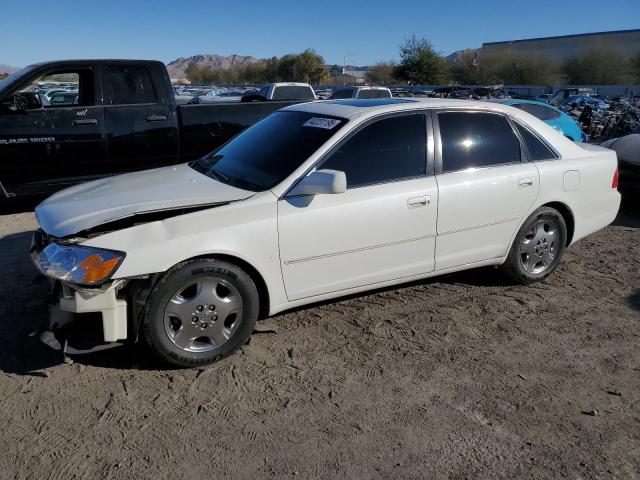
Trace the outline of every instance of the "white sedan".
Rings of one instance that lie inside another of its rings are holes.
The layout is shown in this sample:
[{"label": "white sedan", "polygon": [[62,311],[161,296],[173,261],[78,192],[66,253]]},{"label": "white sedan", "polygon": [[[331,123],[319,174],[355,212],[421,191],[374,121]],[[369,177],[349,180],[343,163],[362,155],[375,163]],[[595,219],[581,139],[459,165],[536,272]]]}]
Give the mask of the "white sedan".
[{"label": "white sedan", "polygon": [[202,365],[229,354],[246,342],[258,318],[306,304],[456,271],[497,264],[516,282],[529,283],[542,280],[555,270],[567,246],[611,223],[620,205],[615,152],[600,147],[574,143],[526,112],[501,104],[440,99],[372,99],[317,102],[290,106],[260,121],[211,154],[193,163],[104,179],[69,188],[50,197],[35,209],[40,228],[33,237],[32,258],[41,271],[54,280],[58,303],[51,308],[50,326],[59,328],[76,317],[74,313],[101,312],[104,342],[115,342],[140,335],[163,360],[179,366]]}]

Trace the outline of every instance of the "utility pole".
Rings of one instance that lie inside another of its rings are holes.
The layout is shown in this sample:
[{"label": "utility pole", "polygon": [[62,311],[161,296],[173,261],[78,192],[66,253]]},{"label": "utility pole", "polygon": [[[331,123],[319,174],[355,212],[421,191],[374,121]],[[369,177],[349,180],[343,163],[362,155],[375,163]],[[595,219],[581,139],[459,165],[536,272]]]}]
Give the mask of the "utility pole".
[{"label": "utility pole", "polygon": [[346,83],[346,74],[347,58],[351,56],[355,57],[354,58],[354,63],[353,72],[355,77],[355,58],[356,54],[354,53],[348,53],[343,56],[343,67],[342,71],[343,83],[343,87]]}]

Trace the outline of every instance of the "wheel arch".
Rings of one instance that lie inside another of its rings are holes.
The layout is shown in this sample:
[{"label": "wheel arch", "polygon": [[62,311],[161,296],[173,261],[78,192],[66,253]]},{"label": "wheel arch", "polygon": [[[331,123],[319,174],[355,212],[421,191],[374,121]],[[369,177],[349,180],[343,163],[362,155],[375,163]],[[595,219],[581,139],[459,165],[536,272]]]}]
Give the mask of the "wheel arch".
[{"label": "wheel arch", "polygon": [[252,264],[241,258],[233,255],[217,253],[211,253],[197,256],[186,259],[184,261],[204,259],[212,259],[225,261],[236,265],[246,271],[246,272],[254,282],[258,291],[259,303],[259,319],[267,318],[270,307],[270,296],[267,284],[262,275]]},{"label": "wheel arch", "polygon": [[541,205],[541,207],[548,207],[556,209],[563,217],[565,221],[567,228],[567,235],[566,246],[569,246],[572,242],[575,230],[575,219],[573,213],[568,205],[562,202],[558,201],[553,201]]}]

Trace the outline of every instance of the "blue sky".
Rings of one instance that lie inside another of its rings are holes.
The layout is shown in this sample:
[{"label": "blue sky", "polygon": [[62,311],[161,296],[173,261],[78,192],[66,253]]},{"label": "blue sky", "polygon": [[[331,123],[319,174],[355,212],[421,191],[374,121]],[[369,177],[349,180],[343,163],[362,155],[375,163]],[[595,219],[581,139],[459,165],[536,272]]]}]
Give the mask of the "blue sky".
[{"label": "blue sky", "polygon": [[0,64],[23,66],[38,61],[67,58],[134,58],[157,59],[167,62],[178,57],[204,53],[252,55],[258,57],[278,56],[313,48],[329,63],[341,64],[345,53],[356,53],[359,65],[398,58],[398,44],[413,33],[429,39],[438,50],[446,54],[462,48],[478,47],[484,42],[622,29],[640,28],[640,0],[542,0],[526,2],[496,0],[476,1],[462,0],[420,1],[408,0],[397,2],[370,0],[281,1],[231,0],[224,1],[162,0],[144,1],[126,0],[0,0]]}]

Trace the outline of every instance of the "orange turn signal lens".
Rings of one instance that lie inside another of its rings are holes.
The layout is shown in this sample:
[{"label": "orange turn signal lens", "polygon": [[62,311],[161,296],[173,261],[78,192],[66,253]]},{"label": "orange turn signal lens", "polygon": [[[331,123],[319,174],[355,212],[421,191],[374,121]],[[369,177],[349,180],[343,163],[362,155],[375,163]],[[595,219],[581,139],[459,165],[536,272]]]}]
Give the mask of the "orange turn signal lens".
[{"label": "orange turn signal lens", "polygon": [[79,264],[80,268],[84,270],[84,283],[89,284],[99,282],[109,276],[118,264],[122,257],[114,257],[106,260],[97,254],[92,254],[82,260]]}]

